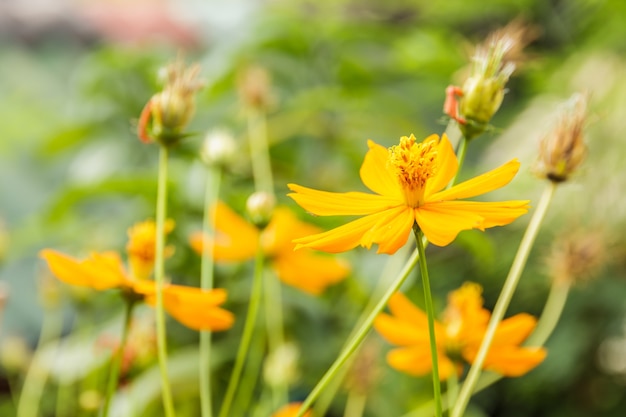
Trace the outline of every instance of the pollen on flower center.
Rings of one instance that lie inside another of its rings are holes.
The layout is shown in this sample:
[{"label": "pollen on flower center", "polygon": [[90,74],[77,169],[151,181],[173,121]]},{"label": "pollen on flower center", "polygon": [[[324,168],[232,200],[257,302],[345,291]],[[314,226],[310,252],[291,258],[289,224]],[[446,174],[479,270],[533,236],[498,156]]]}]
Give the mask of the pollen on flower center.
[{"label": "pollen on flower center", "polygon": [[425,187],[428,179],[436,175],[438,166],[437,159],[437,146],[439,141],[438,137],[434,135],[417,144],[415,138],[412,134],[409,138],[405,136],[400,139],[400,144],[389,148],[389,155],[387,165],[395,174],[404,192],[406,202],[409,207],[418,207],[423,204]]}]

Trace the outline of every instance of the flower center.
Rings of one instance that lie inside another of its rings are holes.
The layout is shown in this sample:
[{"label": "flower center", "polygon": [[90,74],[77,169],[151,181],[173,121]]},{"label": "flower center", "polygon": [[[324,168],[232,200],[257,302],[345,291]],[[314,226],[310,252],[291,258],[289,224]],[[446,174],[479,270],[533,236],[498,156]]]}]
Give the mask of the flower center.
[{"label": "flower center", "polygon": [[424,204],[424,192],[427,181],[436,174],[438,166],[437,159],[437,146],[440,139],[434,135],[417,144],[415,138],[412,134],[409,138],[405,136],[400,139],[400,144],[389,148],[389,155],[387,165],[395,174],[404,192],[405,201],[408,206],[415,208]]}]

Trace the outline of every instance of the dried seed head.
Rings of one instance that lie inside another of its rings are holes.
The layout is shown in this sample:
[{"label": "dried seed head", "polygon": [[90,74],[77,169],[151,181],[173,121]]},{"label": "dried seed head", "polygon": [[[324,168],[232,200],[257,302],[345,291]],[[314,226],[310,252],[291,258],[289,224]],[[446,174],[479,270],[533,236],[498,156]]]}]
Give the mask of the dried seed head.
[{"label": "dried seed head", "polygon": [[605,264],[608,258],[607,253],[607,243],[604,234],[595,228],[594,230],[576,231],[570,232],[561,236],[554,241],[549,255],[546,260],[547,269],[550,277],[558,282],[573,284],[584,282],[596,276]]},{"label": "dried seed head", "polygon": [[239,75],[238,80],[238,90],[241,101],[245,107],[262,111],[268,110],[273,105],[273,99],[271,89],[271,78],[268,72],[263,68],[259,66],[251,66],[242,71]]}]

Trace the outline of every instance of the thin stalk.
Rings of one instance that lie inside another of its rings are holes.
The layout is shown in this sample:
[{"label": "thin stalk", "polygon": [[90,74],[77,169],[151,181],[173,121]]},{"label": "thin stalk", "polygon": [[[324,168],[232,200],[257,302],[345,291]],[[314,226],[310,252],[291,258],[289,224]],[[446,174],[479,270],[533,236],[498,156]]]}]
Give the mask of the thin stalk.
[{"label": "thin stalk", "polygon": [[571,286],[570,282],[554,280],[549,293],[544,309],[540,318],[534,331],[524,343],[527,346],[543,346],[554,330],[559,320],[564,308]]},{"label": "thin stalk", "polygon": [[548,207],[556,189],[556,183],[549,182],[541,197],[536,210],[532,217],[521,243],[494,309],[485,334],[476,357],[463,384],[456,404],[451,414],[452,417],[462,417],[480,375],[481,370],[499,324],[502,320],[518,283]]},{"label": "thin stalk", "polygon": [[135,300],[128,300],[125,309],[121,341],[118,349],[113,356],[110,367],[106,394],[101,414],[102,417],[108,417],[111,400],[118,385],[119,373],[122,363],[124,353],[124,349],[126,345],[130,329],[132,318],[132,314],[135,304]]},{"label": "thin stalk", "polygon": [[19,417],[35,417],[39,416],[39,407],[43,392],[48,376],[48,370],[42,365],[41,351],[42,347],[47,343],[52,346],[55,350],[59,348],[58,341],[62,328],[62,318],[59,311],[46,311],[43,318],[39,339],[35,353],[27,372],[19,399],[16,416]]},{"label": "thin stalk", "polygon": [[233,369],[219,414],[219,417],[225,417],[229,416],[229,412],[236,389],[237,389],[245,361],[248,355],[248,352],[258,314],[262,292],[262,281],[264,261],[263,251],[259,242],[256,258],[251,297],[242,336]]},{"label": "thin stalk", "polygon": [[342,367],[357,349],[371,328],[373,322],[378,315],[383,309],[391,297],[400,287],[418,262],[419,255],[416,249],[408,260],[404,268],[387,290],[383,296],[358,329],[355,335],[350,341],[308,396],[302,404],[296,416],[297,417],[302,417],[319,395],[329,383],[337,374]]},{"label": "thin stalk", "polygon": [[[281,285],[277,277],[268,275],[264,278],[265,294],[264,300],[265,302],[265,317],[268,339],[269,356],[275,361],[278,350],[285,342],[283,327],[282,296]],[[278,406],[287,402],[288,396],[288,386],[286,381],[272,381],[271,387],[273,403],[273,408],[277,408]]]},{"label": "thin stalk", "polygon": [[[212,333],[209,331],[204,331],[200,333],[199,362],[199,374],[201,417],[212,417],[211,388],[211,375],[210,366]],[[214,232],[216,219],[215,214],[211,209],[218,199],[221,180],[221,170],[216,167],[210,167],[207,174],[205,196],[203,230],[203,235],[206,239]],[[209,249],[207,244],[202,250],[201,265],[201,288],[204,290],[209,290],[213,288],[214,282],[214,264],[213,253]]]},{"label": "thin stalk", "polygon": [[164,146],[160,147],[158,174],[157,200],[156,209],[156,237],[155,260],[155,270],[156,296],[155,315],[157,338],[157,351],[161,380],[162,397],[163,405],[166,417],[174,417],[175,415],[171,390],[168,374],[167,363],[167,352],[165,319],[163,298],[164,276],[164,255],[165,239],[164,226],[167,208],[168,147]]},{"label": "thin stalk", "polygon": [[417,227],[414,229],[417,244],[417,248],[419,255],[421,276],[423,284],[425,304],[425,309],[427,314],[432,367],[432,374],[436,417],[441,417],[442,413],[441,390],[438,365],[438,353],[435,334],[434,319],[434,311],[431,292],[425,252],[425,247],[422,238],[422,234]]},{"label": "thin stalk", "polygon": [[467,148],[467,144],[468,140],[464,137],[461,137],[458,146],[456,153],[458,162],[458,167],[457,171],[450,184],[453,185],[457,183],[459,173],[461,170],[464,160],[466,156]]},{"label": "thin stalk", "polygon": [[264,113],[254,110],[248,110],[248,128],[251,157],[251,162],[256,191],[263,191],[273,195],[274,191],[273,179],[269,151],[269,147],[267,137],[267,127]]},{"label": "thin stalk", "polygon": [[362,417],[366,404],[367,400],[367,396],[353,389],[349,392],[344,412],[344,417]]},{"label": "thin stalk", "polygon": [[456,372],[452,372],[447,380],[447,397],[446,399],[447,407],[444,406],[444,410],[451,410],[453,407],[457,399],[459,389],[459,385],[458,376]]}]

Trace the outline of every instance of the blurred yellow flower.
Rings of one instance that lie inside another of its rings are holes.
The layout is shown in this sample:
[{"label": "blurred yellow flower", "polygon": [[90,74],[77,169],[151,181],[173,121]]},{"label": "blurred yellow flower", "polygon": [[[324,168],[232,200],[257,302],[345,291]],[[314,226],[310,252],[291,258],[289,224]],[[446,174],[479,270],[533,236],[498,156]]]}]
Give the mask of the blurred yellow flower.
[{"label": "blurred yellow flower", "polygon": [[[154,242],[155,228],[148,221],[136,225],[129,230],[129,243],[127,247],[131,268],[142,270],[141,275],[129,274],[125,269],[119,254],[115,252],[92,253],[89,257],[83,260],[78,260],[57,251],[49,249],[41,250],[40,255],[47,263],[53,274],[60,280],[68,284],[102,290],[117,288],[122,290],[125,295],[134,299],[141,299],[153,307],[156,303],[156,282],[147,279],[146,273],[154,262],[153,255],[142,242]],[[186,326],[196,330],[224,330],[230,328],[234,322],[233,314],[218,307],[226,301],[227,294],[224,289],[216,289],[209,291],[178,285],[166,284],[163,289],[164,306],[170,315]],[[173,228],[173,222],[168,228]],[[138,269],[137,263],[142,264]]]},{"label": "blurred yellow flower", "polygon": [[[286,284],[313,295],[321,294],[327,287],[344,279],[350,273],[350,267],[345,261],[324,256],[315,255],[310,251],[294,251],[293,239],[319,232],[317,227],[300,221],[288,208],[280,207],[275,209],[267,227],[261,230],[245,220],[220,201],[214,208],[216,221],[216,234],[213,243],[213,256],[216,261],[242,261],[254,258],[260,244],[263,252],[270,260],[272,266],[280,280]],[[206,240],[200,231],[191,236],[190,243],[194,250],[201,254]]]},{"label": "blurred yellow flower", "polygon": [[480,195],[499,188],[509,183],[519,169],[519,161],[512,160],[498,168],[447,189],[447,185],[456,175],[458,168],[457,158],[446,136],[431,135],[419,144],[412,135],[400,138],[400,144],[387,149],[371,141],[360,171],[362,182],[377,195],[360,192],[337,193],[320,191],[293,184],[288,185],[294,193],[288,194],[303,208],[316,215],[362,215],[366,216],[326,232],[296,239],[296,248],[305,247],[335,253],[349,250],[359,245],[369,249],[373,243],[379,244],[378,253],[392,254],[405,244],[415,222],[431,243],[440,246],[445,246],[452,242],[461,230],[482,229],[505,225],[527,212],[529,200],[493,202],[455,201]]},{"label": "blurred yellow flower", "polygon": [[[438,352],[439,374],[441,380],[447,379],[453,372],[461,370],[463,362],[472,363],[477,353],[491,315],[483,306],[482,289],[477,283],[465,283],[461,288],[450,293],[448,299],[448,305],[444,313],[442,322],[435,322],[435,329]],[[400,347],[388,352],[387,362],[395,369],[416,376],[422,376],[431,372],[432,366],[426,314],[409,301],[402,293],[395,293],[388,304],[392,315],[380,314],[374,322],[375,329],[389,342]],[[528,314],[522,313],[504,320],[497,328],[494,340],[482,368],[510,377],[520,376],[530,371],[543,361],[546,355],[546,349],[539,347],[520,347],[521,343],[527,338],[536,326],[536,319]]]},{"label": "blurred yellow flower", "polygon": [[[295,402],[296,403],[291,403],[284,406],[272,415],[271,417],[293,417],[297,416],[299,409],[300,411],[301,403]],[[311,411],[307,411],[302,417],[311,417],[312,415]]]}]

